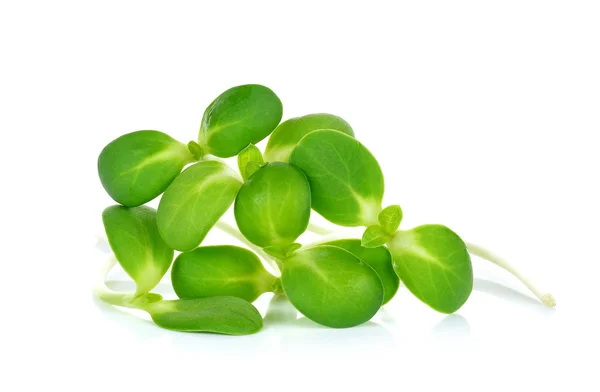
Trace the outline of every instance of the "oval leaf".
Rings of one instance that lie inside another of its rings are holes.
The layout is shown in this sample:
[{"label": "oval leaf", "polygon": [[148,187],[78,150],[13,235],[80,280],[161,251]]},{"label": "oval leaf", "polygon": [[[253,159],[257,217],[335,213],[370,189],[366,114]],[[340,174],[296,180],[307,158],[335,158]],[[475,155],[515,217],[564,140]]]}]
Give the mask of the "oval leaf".
[{"label": "oval leaf", "polygon": [[139,206],[155,198],[163,192],[181,171],[186,164],[195,160],[185,145],[159,131],[146,130],[129,133],[122,136],[109,143],[101,152],[98,159],[98,173],[103,186],[112,199],[121,204],[130,207]]},{"label": "oval leaf", "polygon": [[184,252],[176,258],[171,271],[171,279],[175,292],[179,298],[197,298],[219,296],[232,296],[241,298],[247,301],[252,302],[265,292],[273,290],[276,278],[266,271],[258,257],[252,252],[246,249],[234,246],[209,246],[198,248],[190,252]]},{"label": "oval leaf", "polygon": [[241,184],[236,175],[226,164],[216,161],[204,161],[195,164],[183,171],[173,182],[165,192],[158,207],[157,220],[159,230],[166,243],[177,250],[184,251],[192,250],[200,244],[208,232],[231,205]]},{"label": "oval leaf", "polygon": [[384,288],[384,294],[383,305],[387,303],[393,298],[397,291],[399,286],[399,278],[393,268],[392,257],[390,253],[386,247],[368,248],[362,247],[360,239],[343,239],[324,243],[323,245],[337,246],[346,250],[373,268],[381,280]]},{"label": "oval leaf", "polygon": [[279,123],[282,117],[282,103],[272,90],[262,85],[250,84],[231,88],[220,95],[209,105],[204,114],[199,134],[199,144],[206,153],[222,157],[228,157],[235,156],[250,143],[255,144],[269,135]]},{"label": "oval leaf", "polygon": [[372,225],[367,228],[363,234],[361,242],[362,246],[368,248],[373,248],[380,247],[384,245],[391,239],[391,235],[386,232],[378,225]]},{"label": "oval leaf", "polygon": [[233,335],[245,335],[258,332],[262,327],[263,323],[261,315],[252,304],[240,298],[223,296],[225,297],[217,297],[161,301],[146,307],[145,310],[149,312],[154,322],[159,326],[166,329],[189,332],[206,332]]},{"label": "oval leaf", "polygon": [[300,250],[284,261],[282,280],[283,289],[292,304],[303,314],[308,318],[322,325],[337,328],[344,328],[359,325],[371,319],[381,306],[384,296],[384,290],[380,279],[375,271],[365,263],[349,252],[339,247],[322,245],[304,250]]},{"label": "oval leaf", "polygon": [[239,230],[249,241],[263,248],[276,246],[280,247],[292,244],[307,228],[310,216],[310,189],[306,177],[302,171],[287,163],[276,162],[270,163],[256,171],[241,188],[236,198],[234,209],[235,217]]},{"label": "oval leaf", "polygon": [[387,245],[393,257],[395,269],[400,278],[411,292],[422,301],[437,311],[444,313],[452,313],[459,309],[467,300],[472,290],[473,284],[473,277],[471,261],[466,246],[460,237],[447,227],[440,225],[423,225],[408,231],[398,231]]},{"label": "oval leaf", "polygon": [[339,117],[334,115],[323,113],[317,113],[289,119],[277,126],[269,138],[265,153],[265,159],[270,162],[279,161],[284,162],[288,162],[293,149],[304,136],[310,132],[315,130],[324,129],[336,130],[344,133],[350,136],[355,136],[351,127],[346,121]]},{"label": "oval leaf", "polygon": [[103,221],[109,244],[121,266],[136,284],[136,296],[146,293],[156,286],[169,268],[173,259],[174,251],[163,240],[159,234],[156,221],[156,211],[150,207],[144,206],[129,208],[121,206],[112,206],[105,209],[102,215]]},{"label": "oval leaf", "polygon": [[378,216],[378,220],[380,225],[384,231],[391,235],[395,233],[399,226],[401,222],[402,218],[402,211],[399,205],[392,205],[385,208],[380,212]]},{"label": "oval leaf", "polygon": [[344,226],[367,226],[378,223],[377,218],[380,211],[384,190],[383,175],[378,163],[368,150],[357,140],[343,133],[329,130],[318,130],[310,133],[304,137],[292,152],[290,162],[303,170],[309,180],[312,197],[312,208],[328,220],[336,224]]},{"label": "oval leaf", "polygon": [[[259,168],[264,162],[263,157],[259,149],[255,145],[251,144],[242,150],[238,156],[238,167],[244,181]],[[249,169],[248,167],[248,163],[253,163]]]}]

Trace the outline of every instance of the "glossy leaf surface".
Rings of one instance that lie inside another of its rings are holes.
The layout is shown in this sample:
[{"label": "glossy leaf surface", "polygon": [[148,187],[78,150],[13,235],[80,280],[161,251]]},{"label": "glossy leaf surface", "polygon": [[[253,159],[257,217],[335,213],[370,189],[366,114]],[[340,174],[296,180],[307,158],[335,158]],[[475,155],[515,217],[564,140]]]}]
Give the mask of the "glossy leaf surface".
[{"label": "glossy leaf surface", "polygon": [[145,308],[150,314],[154,322],[160,327],[172,330],[190,332],[206,332],[233,335],[245,335],[258,332],[262,327],[263,323],[261,315],[252,304],[240,298],[239,297],[218,297],[172,300],[158,302]]},{"label": "glossy leaf surface", "polygon": [[101,152],[98,159],[98,171],[101,182],[106,191],[116,202],[129,207],[139,206],[154,199],[163,192],[180,172],[186,164],[195,160],[185,145],[159,131],[146,130],[129,133],[122,136],[109,143]]},{"label": "glossy leaf surface", "polygon": [[337,246],[320,245],[312,248],[295,252],[290,258],[285,260],[282,276],[282,286],[291,303],[306,317],[322,325],[337,328],[344,328],[359,325],[371,319],[382,305],[384,294],[382,283],[376,272],[369,266],[351,253]]},{"label": "glossy leaf surface", "polygon": [[239,230],[249,241],[261,247],[284,246],[292,244],[307,228],[310,216],[310,210],[311,202],[309,185],[305,175],[301,170],[287,163],[273,162],[261,168],[252,175],[241,188],[236,198],[234,209],[235,217]]},{"label": "glossy leaf surface", "polygon": [[340,131],[350,136],[355,136],[351,127],[346,121],[339,117],[334,115],[323,113],[317,113],[289,119],[278,125],[269,138],[265,153],[265,159],[270,162],[279,161],[284,162],[288,162],[293,149],[304,136],[312,131],[322,129],[328,129]]},{"label": "glossy leaf surface", "polygon": [[407,231],[398,231],[388,245],[394,261],[394,267],[400,278],[411,292],[422,301],[437,311],[444,313],[452,313],[459,309],[467,300],[473,288],[473,277],[471,261],[466,246],[460,237],[447,227],[440,225],[423,225]]},{"label": "glossy leaf surface", "polygon": [[368,248],[362,247],[360,239],[343,239],[326,243],[322,245],[330,245],[340,247],[346,250],[373,268],[381,280],[384,288],[384,297],[383,304],[385,304],[393,298],[398,289],[400,280],[393,268],[392,257],[389,251],[386,247]]},{"label": "glossy leaf surface", "polygon": [[198,248],[192,251],[182,253],[176,258],[171,271],[171,280],[175,291],[179,298],[197,298],[219,296],[232,296],[241,298],[247,301],[252,302],[265,292],[273,290],[276,278],[266,271],[258,257],[252,252],[246,249],[234,246],[209,246]]},{"label": "glossy leaf surface", "polygon": [[157,220],[159,230],[166,243],[173,248],[182,251],[192,250],[200,244],[208,232],[231,205],[241,184],[236,174],[226,164],[216,161],[202,161],[191,166],[182,172],[173,182],[165,192],[158,207]]},{"label": "glossy leaf surface", "polygon": [[136,296],[148,292],[157,285],[172,263],[174,252],[163,240],[159,234],[156,221],[156,211],[150,207],[144,206],[129,208],[115,205],[105,209],[102,216],[105,229],[109,243],[119,263],[125,271],[136,283]]},{"label": "glossy leaf surface", "polygon": [[329,130],[317,130],[306,135],[295,148],[292,153],[290,162],[303,170],[309,180],[312,197],[312,208],[328,220],[336,224],[344,226],[367,226],[378,223],[377,217],[380,211],[384,190],[383,175],[377,162],[371,153],[357,140],[343,133]]},{"label": "glossy leaf surface", "polygon": [[220,95],[210,104],[204,113],[199,134],[199,144],[206,153],[222,157],[228,157],[235,156],[249,144],[256,144],[270,134],[279,123],[282,117],[282,103],[272,90],[262,85],[250,84],[231,88]]}]

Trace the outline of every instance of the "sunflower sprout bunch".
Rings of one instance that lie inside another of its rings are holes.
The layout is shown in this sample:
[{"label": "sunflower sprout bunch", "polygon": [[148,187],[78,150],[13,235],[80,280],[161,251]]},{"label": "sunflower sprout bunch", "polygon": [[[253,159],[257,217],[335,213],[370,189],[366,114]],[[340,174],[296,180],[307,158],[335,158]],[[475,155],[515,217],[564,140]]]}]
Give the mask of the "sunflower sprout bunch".
[{"label": "sunflower sprout bunch", "polygon": [[[381,307],[393,298],[401,282],[420,300],[435,310],[444,313],[454,313],[466,302],[473,288],[473,276],[470,253],[487,259],[508,270],[520,279],[548,306],[555,306],[553,296],[540,291],[502,259],[477,246],[467,244],[449,228],[437,223],[399,230],[403,214],[399,205],[383,206],[384,178],[377,160],[355,137],[353,129],[342,118],[329,114],[312,114],[282,121],[282,103],[272,90],[264,86],[251,84],[231,88],[217,97],[204,112],[197,141],[185,144],[159,131],[145,130],[125,134],[108,144],[101,152],[98,161],[98,171],[103,187],[117,204],[105,209],[102,216],[106,234],[116,260],[137,285],[134,293],[113,292],[105,286],[105,277],[115,261],[106,265],[95,287],[95,294],[110,304],[147,311],[158,326],[174,330],[243,335],[258,332],[263,326],[262,316],[251,303],[266,291],[287,297],[293,306],[306,317],[324,326],[339,328],[357,326],[371,319]],[[337,239],[304,246],[296,241],[308,228],[313,210],[335,225],[365,228],[362,238]],[[201,246],[205,236],[216,226],[247,244],[250,249],[229,245]],[[173,288],[179,299],[166,300],[151,291],[170,268]],[[218,220],[233,205],[237,229]],[[237,171],[218,158],[235,157],[238,163]],[[157,210],[144,205],[162,194]],[[264,154],[254,145],[268,137]],[[276,276],[266,270],[262,261],[272,264]],[[182,252],[173,261],[175,250]]]}]

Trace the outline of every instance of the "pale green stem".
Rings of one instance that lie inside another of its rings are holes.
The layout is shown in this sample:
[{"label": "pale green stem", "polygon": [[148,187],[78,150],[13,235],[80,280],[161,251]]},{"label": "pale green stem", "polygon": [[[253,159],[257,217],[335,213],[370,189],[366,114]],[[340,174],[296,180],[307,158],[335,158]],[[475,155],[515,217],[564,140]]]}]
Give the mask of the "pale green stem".
[{"label": "pale green stem", "polygon": [[246,245],[251,249],[262,257],[273,269],[278,275],[282,274],[275,258],[269,255],[265,252],[259,247],[255,245],[245,238],[241,232],[234,227],[225,222],[221,221],[217,221],[215,225],[219,229],[237,239]]},{"label": "pale green stem", "polygon": [[470,243],[466,243],[469,253],[489,261],[506,270],[517,278],[545,305],[549,307],[553,307],[556,306],[556,300],[552,295],[546,292],[542,291],[527,278],[521,274],[518,270],[503,258],[480,246]]},{"label": "pale green stem", "polygon": [[117,261],[112,255],[102,267],[99,272],[93,287],[93,292],[97,297],[110,304],[125,307],[134,307],[129,303],[134,296],[132,293],[121,293],[110,290],[106,285],[105,281],[108,274],[112,268],[116,265]]},{"label": "pale green stem", "polygon": [[333,230],[328,229],[324,227],[311,223],[309,223],[307,229],[311,232],[315,234],[325,236],[323,235],[328,235],[333,233]]}]

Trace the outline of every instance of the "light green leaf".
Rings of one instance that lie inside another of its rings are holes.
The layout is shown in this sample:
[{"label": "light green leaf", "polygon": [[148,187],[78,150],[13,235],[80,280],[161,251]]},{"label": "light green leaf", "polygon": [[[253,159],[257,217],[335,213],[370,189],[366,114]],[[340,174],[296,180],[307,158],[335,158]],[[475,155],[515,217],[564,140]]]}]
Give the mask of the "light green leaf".
[{"label": "light green leaf", "polygon": [[102,215],[104,225],[109,243],[119,263],[128,275],[133,279],[137,286],[134,298],[148,292],[157,285],[170,266],[173,259],[174,251],[168,247],[159,234],[156,221],[156,211],[149,207],[144,206],[129,208],[121,206],[112,206],[105,209]]},{"label": "light green leaf", "polygon": [[263,248],[266,253],[278,259],[284,259],[292,255],[294,252],[302,247],[302,245],[298,243],[288,244],[290,245],[278,246],[271,246]]},{"label": "light green leaf", "polygon": [[422,301],[437,311],[444,313],[452,313],[459,309],[467,300],[472,290],[473,284],[473,275],[470,257],[465,244],[458,235],[448,228],[441,225],[423,225],[407,231],[398,231],[387,245],[394,259],[394,267],[400,278],[411,292]]},{"label": "light green leaf", "polygon": [[373,268],[381,280],[384,288],[384,293],[383,306],[393,298],[397,291],[399,286],[399,279],[393,268],[392,258],[390,253],[386,247],[366,248],[361,245],[361,239],[343,239],[325,243],[322,245],[328,245],[340,247],[346,250]]},{"label": "light green leaf", "polygon": [[258,257],[252,252],[246,249],[234,246],[208,246],[198,248],[190,252],[181,253],[176,259],[171,270],[171,279],[175,292],[179,298],[196,298],[220,296],[232,296],[241,298],[247,301],[252,302],[265,292],[273,291],[277,278],[266,271]]},{"label": "light green leaf", "polygon": [[307,228],[310,216],[310,190],[308,182],[303,172],[298,168],[287,163],[275,162],[262,167],[251,176],[240,189],[235,201],[234,210],[235,218],[239,229],[244,236],[255,245],[265,248],[275,246],[280,247],[292,244]]},{"label": "light green leaf", "polygon": [[372,225],[367,228],[363,234],[362,238],[361,245],[366,248],[374,248],[379,247],[384,245],[391,239],[391,235],[386,232],[378,225]]},{"label": "light green leaf", "polygon": [[312,208],[328,220],[336,224],[344,226],[367,226],[378,223],[377,218],[380,211],[384,190],[383,175],[378,163],[370,152],[357,140],[341,132],[328,130],[316,130],[303,137],[292,153],[290,162],[304,171],[310,184],[312,199]]},{"label": "light green leaf", "polygon": [[[246,148],[239,153],[237,161],[239,170],[245,182],[248,178],[248,177],[261,167],[264,162],[262,155],[260,151],[255,145],[249,144]],[[247,166],[251,163],[250,167]]]},{"label": "light green leaf", "polygon": [[391,235],[395,233],[399,226],[401,222],[402,218],[402,211],[399,205],[392,205],[385,208],[380,212],[378,216],[378,220],[380,225],[384,231]]},{"label": "light green leaf", "polygon": [[195,160],[192,155],[184,144],[159,131],[145,130],[126,134],[114,140],[103,149],[98,158],[98,171],[101,182],[108,194],[117,202],[128,207],[133,207],[141,205],[155,198],[163,192],[181,171],[186,164]]},{"label": "light green leaf", "polygon": [[282,103],[272,90],[262,85],[250,84],[231,88],[220,95],[209,105],[204,114],[199,134],[199,144],[206,153],[225,158],[235,156],[249,144],[256,144],[270,134],[279,123],[282,117]]},{"label": "light green leaf", "polygon": [[384,296],[384,290],[380,279],[375,271],[369,266],[351,253],[339,247],[321,245],[310,249],[299,250],[283,262],[282,286],[291,303],[306,317],[322,325],[337,328],[344,328],[359,325],[371,319],[381,306]]},{"label": "light green leaf", "polygon": [[236,297],[220,296],[216,297],[161,301],[143,308],[151,315],[154,322],[159,326],[166,329],[189,332],[206,332],[233,335],[245,335],[258,332],[262,327],[263,323],[261,315],[251,303]]},{"label": "light green leaf", "polygon": [[159,230],[166,243],[173,248],[182,251],[189,251],[198,246],[212,227],[231,205],[241,184],[236,175],[226,164],[216,161],[204,161],[195,164],[186,169],[173,182],[165,192],[158,207],[157,220]]},{"label": "light green leaf", "polygon": [[346,121],[339,117],[334,115],[322,113],[317,113],[289,119],[278,125],[270,136],[265,152],[265,159],[270,162],[279,161],[284,162],[288,162],[293,149],[304,136],[312,131],[322,129],[328,129],[340,131],[350,136],[355,136],[351,127]]}]

